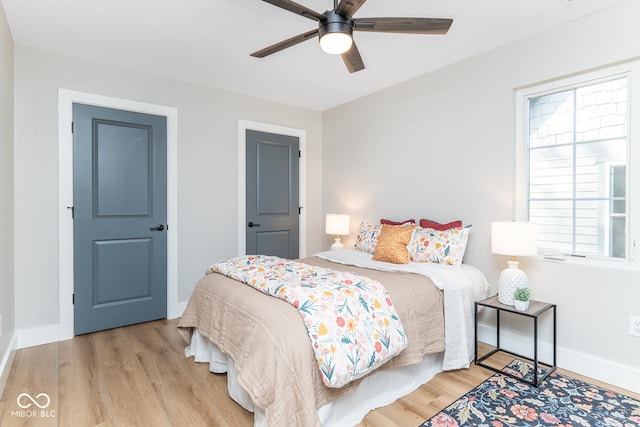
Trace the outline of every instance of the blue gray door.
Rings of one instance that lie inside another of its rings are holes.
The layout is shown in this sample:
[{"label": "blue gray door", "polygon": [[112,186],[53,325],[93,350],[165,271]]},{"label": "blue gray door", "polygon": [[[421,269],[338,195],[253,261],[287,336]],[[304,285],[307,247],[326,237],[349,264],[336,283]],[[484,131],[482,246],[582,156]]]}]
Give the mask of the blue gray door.
[{"label": "blue gray door", "polygon": [[299,255],[299,141],[297,137],[246,130],[246,250],[247,254],[275,255],[283,258],[296,259]]},{"label": "blue gray door", "polygon": [[167,295],[166,288],[167,239],[166,152],[166,118],[157,116],[78,104],[73,104],[74,182],[74,331],[75,335],[158,319],[166,318]]}]

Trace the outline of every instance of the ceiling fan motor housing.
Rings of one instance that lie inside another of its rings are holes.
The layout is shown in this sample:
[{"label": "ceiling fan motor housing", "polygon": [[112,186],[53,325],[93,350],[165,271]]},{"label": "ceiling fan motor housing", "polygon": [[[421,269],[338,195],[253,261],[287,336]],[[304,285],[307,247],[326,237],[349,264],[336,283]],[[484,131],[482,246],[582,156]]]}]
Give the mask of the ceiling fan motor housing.
[{"label": "ceiling fan motor housing", "polygon": [[353,19],[348,19],[338,14],[333,10],[324,13],[324,19],[320,21],[319,28],[319,37],[322,38],[325,34],[332,33],[343,33],[352,36],[353,32]]}]

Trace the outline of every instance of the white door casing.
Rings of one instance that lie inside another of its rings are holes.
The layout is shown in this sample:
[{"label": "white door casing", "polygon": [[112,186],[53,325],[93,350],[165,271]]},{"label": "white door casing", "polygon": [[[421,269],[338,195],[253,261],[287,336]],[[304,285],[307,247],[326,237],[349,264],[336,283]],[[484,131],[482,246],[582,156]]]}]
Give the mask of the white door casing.
[{"label": "white door casing", "polygon": [[65,340],[74,337],[74,313],[72,300],[74,289],[73,243],[73,221],[69,207],[73,205],[73,135],[71,131],[72,115],[72,107],[74,102],[111,108],[165,116],[167,120],[167,223],[169,227],[167,234],[167,315],[169,319],[178,317],[182,314],[185,305],[178,302],[178,285],[177,242],[178,229],[177,216],[177,112],[176,108],[62,89],[58,90],[58,107],[59,199],[59,313],[58,340]]},{"label": "white door casing", "polygon": [[302,208],[299,219],[299,257],[303,259],[306,255],[306,131],[304,130],[269,124],[244,120],[238,120],[238,256],[246,255],[246,138],[246,129],[277,134],[293,136],[299,138],[299,147],[301,154],[299,166],[299,203]]}]

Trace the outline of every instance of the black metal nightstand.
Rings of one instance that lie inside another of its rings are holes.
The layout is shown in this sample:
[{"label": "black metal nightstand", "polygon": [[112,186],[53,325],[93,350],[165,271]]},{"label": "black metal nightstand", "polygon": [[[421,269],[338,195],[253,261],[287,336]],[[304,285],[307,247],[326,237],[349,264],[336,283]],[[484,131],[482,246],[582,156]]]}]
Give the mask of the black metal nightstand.
[{"label": "black metal nightstand", "polygon": [[[498,301],[498,296],[495,296],[475,303],[474,323],[475,337],[475,364],[491,370],[517,379],[537,387],[546,377],[557,369],[556,362],[556,305],[538,301],[530,300],[530,304],[528,310],[524,311],[518,311],[514,307],[503,304]],[[500,326],[501,312],[504,311],[533,319],[534,331],[534,354],[532,358],[509,351],[501,348],[500,343]],[[478,311],[479,307],[486,307],[497,311],[496,334],[496,348],[481,357],[478,356]],[[527,380],[483,363],[487,359],[498,352],[501,352],[510,354],[519,358],[532,361],[534,366],[533,381]],[[553,364],[539,362],[538,357],[538,320],[540,316],[551,310],[553,317]],[[544,367],[539,373],[539,365],[543,365]]]}]

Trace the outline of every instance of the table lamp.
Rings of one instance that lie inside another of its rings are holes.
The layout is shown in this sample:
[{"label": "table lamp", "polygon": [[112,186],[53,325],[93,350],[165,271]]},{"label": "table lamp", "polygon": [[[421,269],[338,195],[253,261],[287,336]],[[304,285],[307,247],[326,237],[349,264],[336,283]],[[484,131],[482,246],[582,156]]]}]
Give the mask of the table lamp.
[{"label": "table lamp", "polygon": [[515,256],[530,256],[537,255],[537,237],[538,229],[537,224],[527,222],[523,222],[503,221],[505,222],[493,222],[491,226],[491,250],[493,254],[508,255],[512,257],[508,262],[508,267],[500,273],[498,284],[498,299],[501,304],[514,306],[514,298],[513,294],[516,288],[521,287],[528,287],[528,282],[526,274],[518,268],[519,264]]},{"label": "table lamp", "polygon": [[325,230],[326,234],[335,235],[335,242],[332,244],[331,249],[332,250],[342,249],[344,247],[341,241],[340,235],[348,235],[350,227],[350,215],[346,214],[326,214],[326,223]]}]

